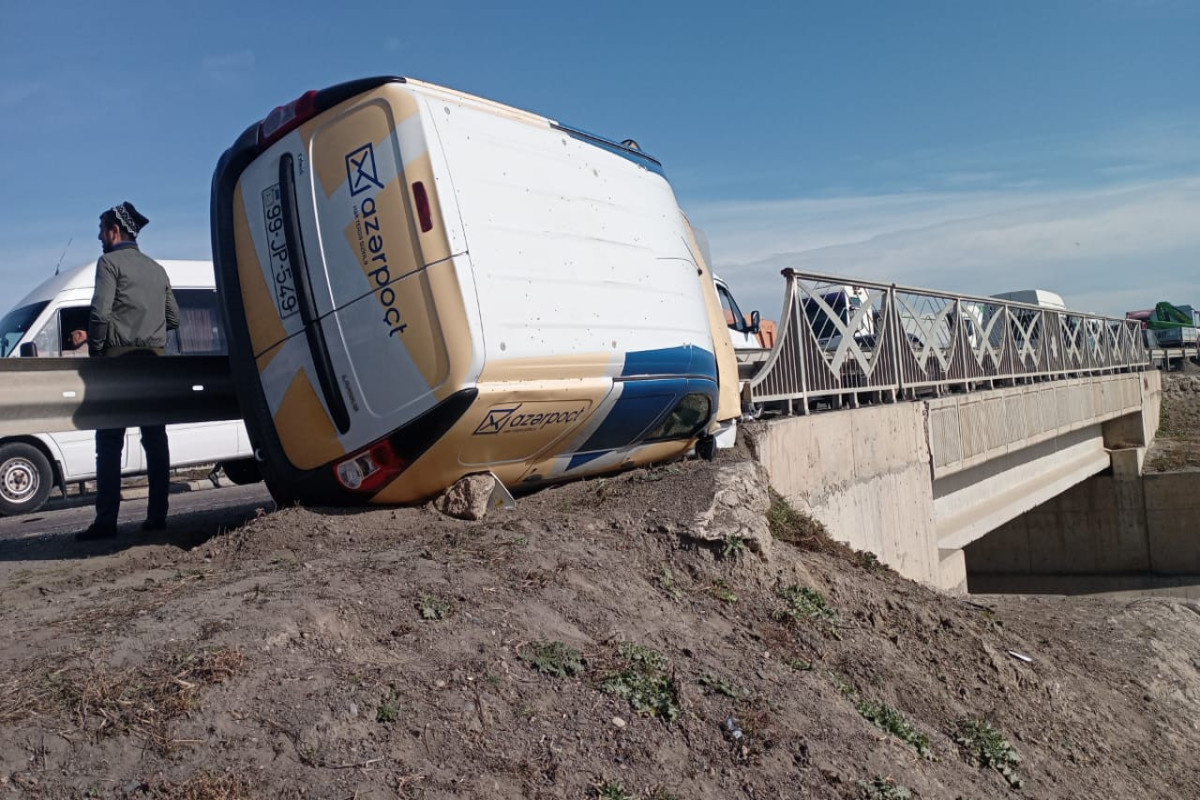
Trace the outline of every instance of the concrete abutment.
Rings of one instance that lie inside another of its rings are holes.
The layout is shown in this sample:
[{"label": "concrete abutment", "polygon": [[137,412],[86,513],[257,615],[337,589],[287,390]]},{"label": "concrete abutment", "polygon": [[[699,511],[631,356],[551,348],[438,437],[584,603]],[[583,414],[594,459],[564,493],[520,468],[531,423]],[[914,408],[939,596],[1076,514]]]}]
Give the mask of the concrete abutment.
[{"label": "concrete abutment", "polygon": [[[971,551],[963,552],[981,538],[1105,471],[1128,482],[1139,477],[1142,457],[1157,428],[1161,386],[1157,371],[1056,381],[939,398],[790,417],[752,427],[752,451],[766,469],[773,487],[795,507],[821,521],[835,538],[855,548],[869,551],[906,577],[949,592],[967,591]],[[1013,533],[995,551],[1004,551],[1029,539]],[[1003,557],[1019,561],[1030,557],[1013,552]],[[1113,533],[1113,544],[1126,541]]]}]

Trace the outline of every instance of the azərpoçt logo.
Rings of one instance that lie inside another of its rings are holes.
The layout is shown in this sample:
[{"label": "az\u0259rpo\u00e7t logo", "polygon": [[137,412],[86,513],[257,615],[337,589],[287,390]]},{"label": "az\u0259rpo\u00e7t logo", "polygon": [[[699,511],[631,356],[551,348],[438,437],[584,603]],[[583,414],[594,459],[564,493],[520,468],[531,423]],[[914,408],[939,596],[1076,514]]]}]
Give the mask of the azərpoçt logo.
[{"label": "az\u0259rpo\u00e7t logo", "polygon": [[[378,291],[376,297],[384,310],[383,321],[389,328],[389,336],[403,333],[408,325],[402,321],[401,311],[396,306],[396,292],[390,285],[392,278],[388,263],[383,231],[377,212],[375,197],[373,193],[355,202],[354,215],[360,255],[363,265]],[[352,197],[373,190],[383,190],[384,184],[380,181],[372,143],[366,143],[345,156],[349,189]]]},{"label": "az\u0259rpo\u00e7t logo", "polygon": [[588,404],[583,403],[567,408],[559,406],[551,410],[535,412],[527,411],[518,414],[524,404],[518,404],[509,406],[497,406],[488,410],[484,419],[475,430],[473,435],[491,435],[503,433],[514,433],[540,430],[550,426],[568,425],[575,422],[586,410]]}]

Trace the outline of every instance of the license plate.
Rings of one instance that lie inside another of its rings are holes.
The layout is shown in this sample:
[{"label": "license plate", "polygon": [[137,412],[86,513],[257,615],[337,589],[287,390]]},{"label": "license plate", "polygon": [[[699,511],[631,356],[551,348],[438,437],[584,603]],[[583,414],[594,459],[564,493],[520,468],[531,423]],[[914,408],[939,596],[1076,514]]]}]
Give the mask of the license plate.
[{"label": "license plate", "polygon": [[283,214],[280,198],[280,186],[276,184],[263,191],[262,197],[264,221],[268,236],[269,256],[276,301],[281,319],[286,319],[298,312],[299,307],[284,230]]}]

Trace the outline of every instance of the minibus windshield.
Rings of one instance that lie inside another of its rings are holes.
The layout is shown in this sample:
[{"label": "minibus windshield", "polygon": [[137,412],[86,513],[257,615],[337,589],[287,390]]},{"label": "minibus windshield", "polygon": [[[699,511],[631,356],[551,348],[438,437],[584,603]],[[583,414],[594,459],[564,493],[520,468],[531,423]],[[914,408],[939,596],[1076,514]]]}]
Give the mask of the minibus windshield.
[{"label": "minibus windshield", "polygon": [[0,357],[7,357],[13,351],[42,311],[48,305],[48,301],[42,301],[13,309],[0,320]]}]

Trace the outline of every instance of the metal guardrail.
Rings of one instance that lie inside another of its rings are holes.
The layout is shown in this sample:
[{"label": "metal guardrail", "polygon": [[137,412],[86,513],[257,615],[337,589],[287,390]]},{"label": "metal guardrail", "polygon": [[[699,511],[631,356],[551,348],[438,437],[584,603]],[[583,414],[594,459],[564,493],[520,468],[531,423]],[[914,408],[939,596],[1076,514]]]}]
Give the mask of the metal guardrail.
[{"label": "metal guardrail", "polygon": [[0,435],[16,435],[77,429],[84,430],[156,424],[241,419],[241,414],[225,357],[201,356],[167,356],[81,359],[67,358],[0,358]]},{"label": "metal guardrail", "polygon": [[826,400],[838,408],[846,401],[857,406],[864,396],[887,400],[973,388],[1097,374],[1136,371],[1148,368],[1139,322],[1004,301],[790,270],[783,271],[787,286],[775,347],[744,390],[752,404],[783,404],[789,414],[798,401],[801,413],[808,413],[810,400]]}]

